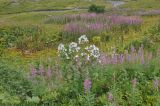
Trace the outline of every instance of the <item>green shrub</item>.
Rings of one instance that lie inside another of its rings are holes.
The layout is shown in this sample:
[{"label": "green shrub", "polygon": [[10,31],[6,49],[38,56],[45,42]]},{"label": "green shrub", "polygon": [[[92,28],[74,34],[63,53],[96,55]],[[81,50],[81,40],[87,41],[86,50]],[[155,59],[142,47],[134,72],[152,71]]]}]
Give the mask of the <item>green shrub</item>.
[{"label": "green shrub", "polygon": [[154,26],[150,28],[146,33],[145,31],[145,36],[149,37],[150,41],[153,43],[160,43],[160,22],[158,23]]},{"label": "green shrub", "polygon": [[105,6],[98,6],[94,4],[93,4],[90,6],[88,11],[90,12],[103,13],[105,12]]},{"label": "green shrub", "polygon": [[1,59],[0,64],[0,73],[1,77],[0,78],[1,78],[0,83],[2,87],[5,91],[6,93],[7,91],[7,95],[16,96],[20,97],[22,100],[26,97],[24,96],[27,96],[27,91],[28,93],[31,89],[30,83],[28,81],[24,76],[23,69],[15,69],[15,67],[9,65]]},{"label": "green shrub", "polygon": [[49,47],[51,48],[55,46],[55,41],[59,39],[57,35],[59,34],[55,33],[57,34],[50,34],[46,33],[45,28],[40,26],[33,25],[29,26],[23,25],[18,25],[14,26],[10,26],[2,27],[0,29],[0,45],[4,47],[5,48],[15,48],[19,49],[23,54],[26,51],[30,52],[34,52],[42,50]]}]

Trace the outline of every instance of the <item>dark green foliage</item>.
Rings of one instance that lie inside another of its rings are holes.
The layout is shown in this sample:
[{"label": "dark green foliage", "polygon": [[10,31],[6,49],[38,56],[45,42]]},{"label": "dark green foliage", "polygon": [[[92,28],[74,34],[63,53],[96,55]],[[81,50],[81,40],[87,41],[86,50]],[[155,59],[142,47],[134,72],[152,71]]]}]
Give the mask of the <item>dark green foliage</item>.
[{"label": "dark green foliage", "polygon": [[29,82],[26,78],[25,76],[24,78],[23,69],[16,69],[12,66],[7,65],[6,63],[2,61],[2,60],[1,58],[0,65],[0,80],[1,78],[0,83],[1,85],[0,86],[4,88],[5,91],[9,93],[9,94],[13,96],[17,96],[18,95],[21,99],[25,99],[26,95],[27,97],[27,91],[28,93],[31,89],[31,86]]},{"label": "dark green foliage", "polygon": [[105,12],[105,6],[98,6],[94,4],[93,4],[90,6],[88,11],[90,12],[103,13]]}]

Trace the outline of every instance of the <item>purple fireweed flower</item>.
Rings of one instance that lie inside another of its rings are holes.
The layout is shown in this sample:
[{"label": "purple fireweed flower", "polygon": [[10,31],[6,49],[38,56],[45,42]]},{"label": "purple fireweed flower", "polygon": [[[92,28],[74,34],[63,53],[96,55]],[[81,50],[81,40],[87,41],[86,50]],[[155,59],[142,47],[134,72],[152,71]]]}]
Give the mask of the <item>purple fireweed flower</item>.
[{"label": "purple fireweed flower", "polygon": [[157,79],[153,81],[154,88],[157,89],[158,89],[159,85],[159,80]]},{"label": "purple fireweed flower", "polygon": [[83,34],[87,32],[87,28],[86,30],[85,24],[81,23],[69,23],[65,25],[64,28],[64,32],[71,34]]},{"label": "purple fireweed flower", "polygon": [[89,14],[81,14],[79,15],[80,19],[85,20],[89,20],[87,21],[91,20],[96,19],[98,15],[95,13],[91,13]]},{"label": "purple fireweed flower", "polygon": [[109,92],[108,95],[108,101],[111,102],[112,102],[114,98],[113,99],[113,95],[112,92]]},{"label": "purple fireweed flower", "polygon": [[52,72],[51,67],[48,67],[47,75],[47,79],[48,77],[50,79],[52,76]]},{"label": "purple fireweed flower", "polygon": [[137,54],[138,58],[141,58],[143,54],[143,52],[139,49]]},{"label": "purple fireweed flower", "polygon": [[133,45],[131,47],[131,52],[134,53],[135,51],[135,49]]},{"label": "purple fireweed flower", "polygon": [[84,87],[85,93],[90,92],[91,86],[91,80],[89,79],[85,79],[84,82]]},{"label": "purple fireweed flower", "polygon": [[143,64],[144,66],[145,62],[144,57],[142,57],[141,60],[141,64]]},{"label": "purple fireweed flower", "polygon": [[125,50],[124,57],[125,61],[128,62],[129,56],[128,50]]},{"label": "purple fireweed flower", "polygon": [[125,59],[125,58],[123,54],[120,54],[120,64],[123,64]]},{"label": "purple fireweed flower", "polygon": [[106,59],[107,63],[108,64],[112,64],[112,57],[108,55]]},{"label": "purple fireweed flower", "polygon": [[44,75],[45,71],[45,69],[43,65],[40,65],[39,70],[40,75]]},{"label": "purple fireweed flower", "polygon": [[[98,14],[93,13],[89,14],[81,14],[67,15],[59,16],[55,19],[58,23],[60,20],[60,24],[61,23],[68,23],[64,25],[64,31],[63,29],[64,34],[74,34],[72,35],[86,34],[91,32],[96,34],[101,32],[101,31],[110,29],[111,28],[116,25],[137,25],[141,24],[141,20],[140,17],[134,16],[121,16],[117,15],[107,16],[107,14]],[[62,19],[62,22],[61,21]]]},{"label": "purple fireweed flower", "polygon": [[114,64],[117,64],[117,54],[114,54],[112,61],[113,59],[112,63]]},{"label": "purple fireweed flower", "polygon": [[135,77],[131,82],[133,87],[135,88],[137,84],[137,79]]},{"label": "purple fireweed flower", "polygon": [[32,66],[30,66],[30,75],[34,77],[36,76],[37,72],[37,70]]},{"label": "purple fireweed flower", "polygon": [[115,52],[111,54],[106,54],[102,53],[99,58],[100,62],[102,65],[115,64],[122,64],[126,62],[131,63],[135,63],[144,64],[148,61],[151,61],[153,57],[153,56],[151,52],[149,53],[145,53],[143,49],[143,47],[140,47],[138,51],[132,49],[132,51],[136,51],[134,52],[128,53],[128,51],[124,51],[126,52],[123,54],[118,54]]},{"label": "purple fireweed flower", "polygon": [[103,65],[107,64],[108,63],[107,60],[107,55],[106,55],[103,53],[102,53],[99,58],[100,59],[100,63]]},{"label": "purple fireweed flower", "polygon": [[131,54],[127,54],[126,57],[127,61],[130,62],[131,62],[132,58],[131,60]]},{"label": "purple fireweed flower", "polygon": [[143,46],[142,44],[138,51],[138,58],[142,58],[144,55],[144,51]]},{"label": "purple fireweed flower", "polygon": [[108,94],[108,101],[111,102],[113,101],[113,95],[110,91]]},{"label": "purple fireweed flower", "polygon": [[87,27],[89,30],[94,31],[94,30],[98,31],[102,31],[104,28],[104,24],[102,23],[91,23],[93,24],[88,24]]},{"label": "purple fireweed flower", "polygon": [[121,25],[125,24],[130,25],[138,25],[142,23],[142,19],[141,21],[140,17],[136,16],[123,16],[115,15],[111,15],[113,16],[109,16],[108,18],[110,21],[112,25]]}]

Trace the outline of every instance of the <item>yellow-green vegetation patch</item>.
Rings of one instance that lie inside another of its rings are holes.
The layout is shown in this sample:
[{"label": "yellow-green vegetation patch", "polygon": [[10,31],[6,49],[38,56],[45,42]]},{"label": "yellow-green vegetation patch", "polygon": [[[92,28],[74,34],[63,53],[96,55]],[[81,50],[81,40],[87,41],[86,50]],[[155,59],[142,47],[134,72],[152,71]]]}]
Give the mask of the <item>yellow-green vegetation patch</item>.
[{"label": "yellow-green vegetation patch", "polygon": [[155,9],[159,9],[160,7],[160,1],[158,0],[129,0],[122,6],[121,7],[135,10],[146,10]]}]

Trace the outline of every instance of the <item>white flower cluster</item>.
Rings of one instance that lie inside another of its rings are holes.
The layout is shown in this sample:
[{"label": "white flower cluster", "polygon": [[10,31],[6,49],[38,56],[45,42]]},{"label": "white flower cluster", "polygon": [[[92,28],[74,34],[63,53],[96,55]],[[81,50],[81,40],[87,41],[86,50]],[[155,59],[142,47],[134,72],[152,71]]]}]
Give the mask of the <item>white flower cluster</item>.
[{"label": "white flower cluster", "polygon": [[[68,49],[67,50],[63,44],[59,44],[58,49],[58,53],[63,54],[63,57],[64,55],[67,59],[71,59],[69,58],[73,57],[73,59],[77,59],[81,57],[84,57],[88,60],[90,60],[91,57],[97,59],[101,56],[100,55],[99,48],[94,45],[92,45],[85,47],[81,46],[83,47],[81,49],[76,42],[72,42],[68,45]],[[82,35],[78,40],[79,40],[79,44],[83,44],[88,42],[88,37],[87,39],[86,35]]]},{"label": "white flower cluster", "polygon": [[73,42],[69,44],[69,53],[71,53],[78,52],[80,49],[80,47],[78,47],[78,44],[74,42]]},{"label": "white flower cluster", "polygon": [[58,53],[60,54],[64,54],[66,57],[66,59],[69,59],[69,57],[67,53],[67,49],[65,48],[64,44],[60,43],[62,44],[59,44],[58,49]]},{"label": "white flower cluster", "polygon": [[62,44],[59,44],[58,48],[58,52],[61,53],[63,53],[67,51],[67,50],[64,45],[65,44],[60,43]]},{"label": "white flower cluster", "polygon": [[88,48],[88,45],[85,49],[90,53],[90,56],[94,56],[93,57],[98,59],[100,55],[99,48],[94,45],[90,45]]},{"label": "white flower cluster", "polygon": [[88,39],[86,35],[82,35],[81,38],[80,36],[78,40],[79,44],[83,44],[88,42]]}]

